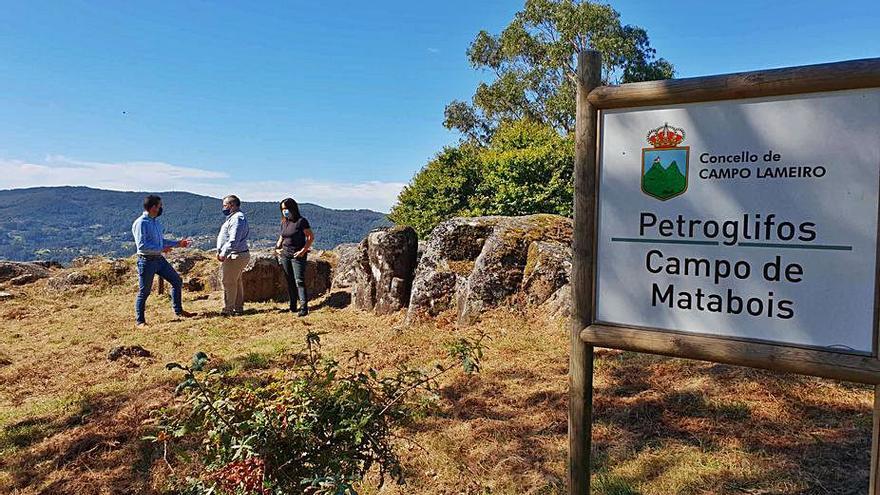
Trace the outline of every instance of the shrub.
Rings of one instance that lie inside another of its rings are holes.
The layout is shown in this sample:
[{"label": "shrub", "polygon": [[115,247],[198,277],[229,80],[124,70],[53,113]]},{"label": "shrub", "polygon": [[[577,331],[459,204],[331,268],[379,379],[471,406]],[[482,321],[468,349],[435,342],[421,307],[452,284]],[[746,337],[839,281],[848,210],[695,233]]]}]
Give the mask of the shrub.
[{"label": "shrub", "polygon": [[526,120],[503,123],[488,146],[479,146],[472,142],[464,142],[455,147],[448,147],[416,174],[399,195],[389,217],[393,222],[412,226],[422,238],[441,222],[457,216],[516,215],[547,213],[570,216],[572,211],[574,143],[570,136],[561,136],[552,127]]},{"label": "shrub", "polygon": [[274,495],[298,493],[346,495],[355,494],[354,484],[375,468],[381,486],[387,477],[402,484],[404,477],[399,458],[394,447],[395,429],[418,418],[437,397],[438,377],[460,365],[469,373],[479,372],[484,336],[474,339],[463,338],[447,344],[447,359],[429,372],[400,366],[392,375],[383,376],[365,364],[365,353],[354,351],[344,365],[322,353],[319,333],[310,332],[306,337],[305,349],[294,356],[294,362],[288,370],[268,377],[243,379],[227,371],[206,368],[208,356],[198,352],[189,366],[169,363],[167,369],[184,371],[184,378],[177,389],[185,401],[180,407],[163,409],[156,414],[156,434],[145,438],[164,445],[166,461],[170,451],[185,455],[186,445],[195,449],[203,467],[200,474],[181,482],[183,493],[196,494]]},{"label": "shrub", "polygon": [[480,148],[472,144],[464,143],[454,147],[447,147],[419,171],[397,197],[397,202],[388,216],[395,223],[412,226],[420,237],[426,237],[438,223],[455,216],[469,216],[469,205],[481,180],[481,167],[478,156]]}]

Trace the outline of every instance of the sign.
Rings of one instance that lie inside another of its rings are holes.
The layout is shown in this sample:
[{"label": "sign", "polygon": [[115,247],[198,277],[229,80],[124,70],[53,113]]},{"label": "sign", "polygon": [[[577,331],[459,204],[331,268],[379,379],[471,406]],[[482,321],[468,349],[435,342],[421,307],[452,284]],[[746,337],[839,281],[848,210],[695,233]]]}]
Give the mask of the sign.
[{"label": "sign", "polygon": [[867,355],[873,354],[875,329],[875,284],[880,176],[880,89],[864,89],[775,97],[605,110],[601,113],[595,280],[595,323],[685,332]]}]

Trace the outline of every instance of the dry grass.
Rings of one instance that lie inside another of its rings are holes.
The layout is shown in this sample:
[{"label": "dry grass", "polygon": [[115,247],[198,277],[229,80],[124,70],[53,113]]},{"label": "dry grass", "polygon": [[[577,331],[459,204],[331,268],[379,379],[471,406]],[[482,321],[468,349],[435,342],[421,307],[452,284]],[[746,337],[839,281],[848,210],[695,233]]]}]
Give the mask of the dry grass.
[{"label": "dry grass", "polygon": [[[400,362],[426,366],[442,355],[442,343],[453,336],[485,331],[491,336],[482,374],[472,377],[453,375],[444,384],[440,411],[401,434],[412,439],[399,445],[408,473],[409,485],[377,488],[369,479],[362,488],[363,494],[563,494],[566,464],[567,333],[559,324],[500,310],[471,328],[457,328],[451,315],[412,326],[403,325],[403,314],[379,317],[349,309],[320,308],[304,320],[275,310],[282,305],[252,304],[251,314],[235,319],[220,319],[218,294],[186,294],[186,309],[200,313],[197,319],[175,321],[167,301],[153,295],[148,304],[148,330],[135,330],[132,320],[134,288],[130,274],[125,284],[62,294],[51,294],[42,283],[30,287],[10,301],[0,302],[0,492],[25,494],[158,493],[164,488],[170,472],[153,446],[139,440],[150,411],[171,400],[174,376],[162,367],[167,361],[186,360],[196,351],[205,350],[217,362],[244,369],[277,367],[287,353],[298,350],[307,329],[324,331],[328,353],[336,354],[362,348],[376,367],[389,368]],[[595,452],[594,493],[613,495],[862,493],[867,486],[872,394],[867,388],[828,381],[711,364],[600,350],[596,360],[594,448]],[[154,357],[106,361],[107,351],[114,346],[138,344],[152,352]]]}]

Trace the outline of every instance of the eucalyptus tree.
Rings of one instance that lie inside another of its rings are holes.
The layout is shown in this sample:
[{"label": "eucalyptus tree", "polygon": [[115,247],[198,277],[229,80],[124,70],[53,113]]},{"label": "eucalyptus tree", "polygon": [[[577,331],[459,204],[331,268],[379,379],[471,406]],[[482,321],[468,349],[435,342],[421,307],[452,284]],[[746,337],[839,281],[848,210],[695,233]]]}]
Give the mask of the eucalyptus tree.
[{"label": "eucalyptus tree", "polygon": [[466,137],[486,144],[501,122],[524,119],[551,126],[564,135],[574,130],[575,100],[575,86],[573,82],[578,52],[593,48],[603,54],[603,83],[610,84],[672,78],[674,71],[672,64],[657,55],[644,28],[622,24],[619,12],[607,4],[585,0],[527,0],[523,9],[516,13],[511,23],[497,35],[482,30],[468,48],[467,55],[473,68],[491,71],[495,79],[480,84],[470,102],[453,101],[446,107],[444,124],[447,128],[458,130]]}]

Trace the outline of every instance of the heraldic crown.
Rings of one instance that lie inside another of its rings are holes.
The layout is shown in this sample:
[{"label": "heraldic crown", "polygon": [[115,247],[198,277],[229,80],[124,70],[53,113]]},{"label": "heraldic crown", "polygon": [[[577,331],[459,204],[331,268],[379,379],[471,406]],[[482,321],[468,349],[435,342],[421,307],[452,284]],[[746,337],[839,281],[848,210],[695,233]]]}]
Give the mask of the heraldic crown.
[{"label": "heraldic crown", "polygon": [[685,133],[683,129],[671,126],[667,123],[664,123],[664,125],[655,129],[652,129],[647,135],[647,141],[656,148],[668,148],[678,146],[685,138]]}]

